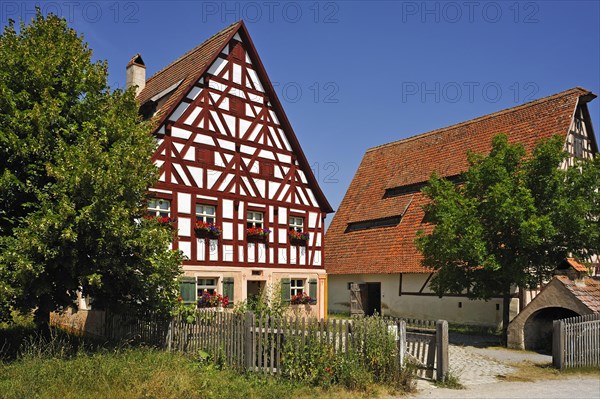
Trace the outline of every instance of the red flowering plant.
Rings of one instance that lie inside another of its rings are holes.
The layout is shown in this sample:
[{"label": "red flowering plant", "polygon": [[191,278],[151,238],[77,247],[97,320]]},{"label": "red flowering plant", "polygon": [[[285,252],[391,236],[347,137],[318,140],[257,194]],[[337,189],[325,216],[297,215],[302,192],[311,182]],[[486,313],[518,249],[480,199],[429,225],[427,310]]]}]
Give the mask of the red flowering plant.
[{"label": "red flowering plant", "polygon": [[302,294],[297,294],[292,296],[289,304],[296,305],[310,304],[314,303],[314,299],[304,292],[300,293]]},{"label": "red flowering plant", "polygon": [[205,222],[202,220],[196,220],[194,227],[194,230],[196,234],[196,237],[200,238],[205,237],[211,237],[215,238],[219,237],[222,233],[222,229],[214,223]]},{"label": "red flowering plant", "polygon": [[301,245],[305,245],[308,241],[310,236],[308,232],[299,232],[295,230],[291,229],[290,231],[289,229],[288,235],[292,244]]},{"label": "red flowering plant", "polygon": [[204,291],[201,296],[198,300],[198,308],[204,308],[227,307],[229,304],[229,300],[228,296],[224,296],[220,294],[216,293],[211,294],[207,291]]},{"label": "red flowering plant", "polygon": [[159,217],[150,215],[146,215],[145,218],[149,220],[155,221],[160,224],[163,225],[167,225],[171,227],[173,227],[177,220],[176,218],[166,217]]},{"label": "red flowering plant", "polygon": [[247,231],[247,238],[254,239],[264,239],[268,238],[268,237],[271,232],[271,230],[263,228],[248,228]]}]

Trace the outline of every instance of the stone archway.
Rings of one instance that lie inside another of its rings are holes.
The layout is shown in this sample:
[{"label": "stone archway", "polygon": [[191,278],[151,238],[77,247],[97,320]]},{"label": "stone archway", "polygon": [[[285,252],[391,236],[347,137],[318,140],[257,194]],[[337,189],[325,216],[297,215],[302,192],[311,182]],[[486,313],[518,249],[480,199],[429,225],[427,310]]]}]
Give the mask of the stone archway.
[{"label": "stone archway", "polygon": [[552,354],[552,337],[553,321],[575,316],[579,316],[579,313],[567,308],[559,307],[546,307],[534,312],[525,322],[523,331],[524,335],[524,349],[548,354]]}]

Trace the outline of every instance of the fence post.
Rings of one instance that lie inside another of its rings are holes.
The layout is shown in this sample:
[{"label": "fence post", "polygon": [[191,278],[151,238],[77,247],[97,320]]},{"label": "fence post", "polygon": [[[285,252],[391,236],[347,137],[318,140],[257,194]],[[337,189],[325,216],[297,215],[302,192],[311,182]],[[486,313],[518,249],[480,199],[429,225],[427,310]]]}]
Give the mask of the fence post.
[{"label": "fence post", "polygon": [[169,321],[167,336],[167,348],[168,352],[171,352],[172,348],[173,336],[173,327],[174,317],[172,317]]},{"label": "fence post", "polygon": [[399,362],[401,367],[404,367],[404,362],[406,354],[407,348],[406,320],[400,320],[398,323],[399,347]]},{"label": "fence post", "polygon": [[437,381],[444,381],[448,372],[448,328],[448,324],[446,320],[437,320],[436,323],[436,352],[437,360],[436,373],[436,377]]},{"label": "fence post", "polygon": [[246,370],[250,370],[254,367],[253,344],[253,338],[254,320],[254,316],[253,312],[246,312],[244,322],[244,342],[243,340],[244,348],[244,352],[245,362],[244,366]]},{"label": "fence post", "polygon": [[553,365],[555,368],[562,369],[564,368],[564,341],[565,343],[564,334],[564,325],[563,321],[559,320],[553,320],[553,333],[552,337],[553,341],[552,346],[552,351]]}]

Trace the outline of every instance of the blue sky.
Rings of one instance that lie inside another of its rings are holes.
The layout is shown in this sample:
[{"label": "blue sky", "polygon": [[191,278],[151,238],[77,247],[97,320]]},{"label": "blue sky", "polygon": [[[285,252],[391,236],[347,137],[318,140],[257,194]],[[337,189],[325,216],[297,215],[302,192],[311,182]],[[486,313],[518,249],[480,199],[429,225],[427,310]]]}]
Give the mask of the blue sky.
[{"label": "blue sky", "polygon": [[[578,86],[600,93],[600,1],[369,1],[269,1],[233,2],[211,1],[53,1],[30,2],[1,0],[0,5],[0,24],[5,25],[8,19],[31,18],[38,3],[44,11],[63,15],[86,38],[97,59],[105,59],[109,62],[111,87],[124,87],[125,65],[136,52],[143,54],[148,77],[232,22],[244,19],[266,69],[323,190],[334,208],[338,207],[366,149],[375,146],[467,120]],[[589,105],[597,136],[600,129],[600,98]]]}]

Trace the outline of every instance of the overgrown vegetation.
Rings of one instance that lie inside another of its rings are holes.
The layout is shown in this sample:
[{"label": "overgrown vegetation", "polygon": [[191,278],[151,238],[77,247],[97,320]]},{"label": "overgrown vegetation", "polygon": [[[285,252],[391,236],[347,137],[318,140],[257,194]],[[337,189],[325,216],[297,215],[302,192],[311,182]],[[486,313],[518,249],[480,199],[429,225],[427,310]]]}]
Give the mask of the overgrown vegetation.
[{"label": "overgrown vegetation", "polygon": [[397,342],[385,323],[380,316],[354,320],[352,332],[355,342],[346,342],[346,349],[342,351],[333,347],[332,343],[323,341],[314,328],[305,336],[288,337],[284,348],[283,359],[284,368],[283,375],[290,379],[305,382],[311,385],[320,386],[341,385],[352,390],[366,391],[371,384],[378,383],[400,391],[409,392],[414,389],[414,369],[409,363],[399,364],[397,354]]},{"label": "overgrown vegetation", "polygon": [[238,314],[242,314],[248,311],[253,312],[257,318],[262,318],[266,316],[273,317],[281,317],[285,316],[290,304],[282,299],[280,282],[276,284],[269,284],[260,290],[258,294],[254,296],[250,296],[245,300],[237,303],[233,311]]},{"label": "overgrown vegetation", "polygon": [[103,397],[135,398],[146,397],[177,398],[279,398],[284,397],[307,398],[375,397],[384,392],[406,392],[414,389],[414,369],[409,365],[402,367],[395,361],[396,340],[379,317],[356,321],[353,331],[361,344],[356,349],[336,353],[331,345],[319,339],[316,328],[311,330],[302,346],[300,336],[288,339],[284,348],[282,377],[268,376],[252,372],[244,374],[229,369],[219,353],[200,352],[191,356],[142,347],[116,346],[110,343],[94,341],[51,328],[50,334],[39,334],[30,318],[15,314],[16,323],[4,323],[0,328],[0,370],[0,398],[48,398]]}]

